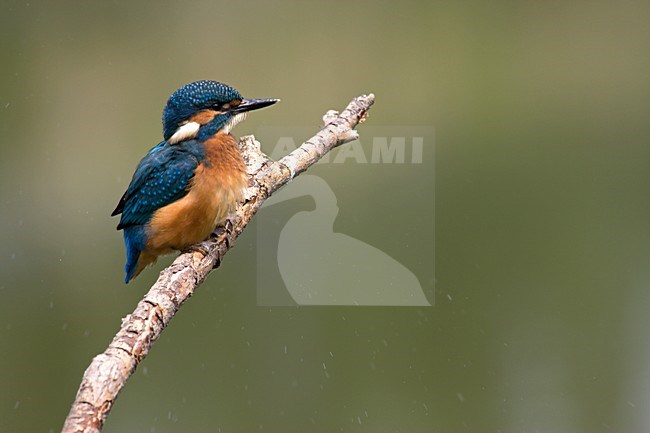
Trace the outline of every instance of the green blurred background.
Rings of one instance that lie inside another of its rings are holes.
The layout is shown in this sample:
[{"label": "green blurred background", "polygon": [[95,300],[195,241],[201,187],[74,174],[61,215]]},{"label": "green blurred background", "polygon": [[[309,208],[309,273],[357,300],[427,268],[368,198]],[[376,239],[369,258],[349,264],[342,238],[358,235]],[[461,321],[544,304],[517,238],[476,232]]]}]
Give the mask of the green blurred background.
[{"label": "green blurred background", "polygon": [[[58,432],[87,365],[106,345],[170,257],[126,287],[123,283],[123,244],[110,215],[140,157],[160,139],[160,112],[171,91],[188,82],[209,77],[234,85],[246,96],[283,98],[280,105],[252,115],[235,132],[244,135],[266,127],[317,126],[323,113],[364,92],[375,92],[377,102],[365,127],[418,125],[435,127],[435,172],[431,146],[425,149],[423,165],[332,164],[315,167],[335,191],[340,211],[335,229],[382,249],[418,273],[434,308],[256,307],[256,237],[254,227],[247,231],[225,261],[178,314],[116,401],[104,432],[512,432],[535,431],[641,432],[650,430],[649,237],[650,4],[641,1],[305,2],[52,2],[4,0],[0,8],[0,432]],[[435,294],[423,277],[432,273],[434,178],[435,182]],[[309,200],[295,200],[287,206],[310,208]]]}]

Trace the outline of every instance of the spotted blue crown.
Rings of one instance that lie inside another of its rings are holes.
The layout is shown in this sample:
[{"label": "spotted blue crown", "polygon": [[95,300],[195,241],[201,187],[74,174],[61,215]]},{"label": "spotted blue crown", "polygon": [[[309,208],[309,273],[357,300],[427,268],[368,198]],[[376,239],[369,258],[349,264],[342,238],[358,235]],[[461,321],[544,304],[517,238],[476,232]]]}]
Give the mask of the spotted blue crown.
[{"label": "spotted blue crown", "polygon": [[242,100],[242,95],[235,89],[222,83],[210,80],[203,80],[188,84],[174,92],[168,100],[163,112],[163,131],[164,139],[167,140],[172,136],[177,129],[179,124],[187,119],[195,113],[201,110],[225,104],[236,99]]}]

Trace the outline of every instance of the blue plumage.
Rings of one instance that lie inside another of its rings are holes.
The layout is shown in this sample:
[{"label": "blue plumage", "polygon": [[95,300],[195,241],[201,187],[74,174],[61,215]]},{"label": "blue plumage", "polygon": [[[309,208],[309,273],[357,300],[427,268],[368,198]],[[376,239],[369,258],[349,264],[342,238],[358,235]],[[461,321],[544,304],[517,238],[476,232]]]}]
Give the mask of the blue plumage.
[{"label": "blue plumage", "polygon": [[196,140],[190,140],[174,145],[169,145],[164,141],[152,149],[140,162],[127,189],[112,215],[122,214],[118,229],[145,224],[149,221],[154,211],[181,198],[187,194],[187,188],[196,168],[203,158],[205,153],[202,143]]}]

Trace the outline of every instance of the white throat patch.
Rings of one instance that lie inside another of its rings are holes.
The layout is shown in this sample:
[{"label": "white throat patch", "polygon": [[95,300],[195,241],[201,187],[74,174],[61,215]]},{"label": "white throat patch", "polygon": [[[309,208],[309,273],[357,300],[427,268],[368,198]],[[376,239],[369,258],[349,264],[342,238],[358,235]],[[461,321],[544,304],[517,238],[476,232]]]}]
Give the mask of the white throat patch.
[{"label": "white throat patch", "polygon": [[195,122],[189,122],[179,127],[176,131],[167,141],[170,144],[175,144],[181,141],[188,139],[194,138],[198,132],[201,125]]},{"label": "white throat patch", "polygon": [[228,135],[234,127],[235,126],[242,121],[246,119],[247,114],[248,113],[244,112],[235,115],[229,120],[223,128],[223,132]]}]

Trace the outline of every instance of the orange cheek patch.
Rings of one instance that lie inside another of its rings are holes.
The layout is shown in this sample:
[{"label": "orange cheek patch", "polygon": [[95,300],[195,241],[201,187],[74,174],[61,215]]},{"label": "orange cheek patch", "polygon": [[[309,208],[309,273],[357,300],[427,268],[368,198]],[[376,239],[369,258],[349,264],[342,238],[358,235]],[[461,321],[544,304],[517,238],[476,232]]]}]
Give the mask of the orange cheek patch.
[{"label": "orange cheek patch", "polygon": [[213,110],[203,110],[192,116],[189,120],[189,122],[194,122],[203,125],[208,123],[219,113]]}]

